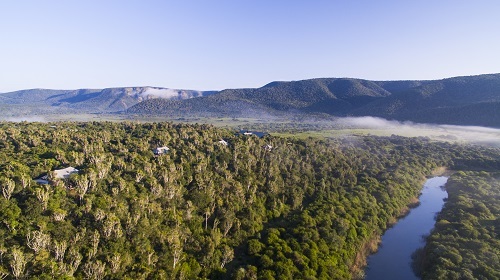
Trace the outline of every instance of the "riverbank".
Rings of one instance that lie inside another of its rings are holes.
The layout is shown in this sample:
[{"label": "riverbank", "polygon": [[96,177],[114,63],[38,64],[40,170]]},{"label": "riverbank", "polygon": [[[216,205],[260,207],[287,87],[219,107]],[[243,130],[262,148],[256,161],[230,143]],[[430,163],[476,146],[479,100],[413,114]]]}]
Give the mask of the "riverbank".
[{"label": "riverbank", "polygon": [[[388,230],[394,226],[397,222],[405,217],[409,214],[412,209],[419,206],[420,202],[419,198],[421,194],[421,191],[418,196],[411,198],[409,203],[404,207],[400,209],[398,216],[389,218],[386,224],[386,228],[382,231],[384,232],[376,231],[372,232],[371,236],[359,247],[361,248],[357,253],[354,264],[350,269],[353,279],[361,280],[365,278],[365,272],[367,264],[367,260],[369,256],[375,254],[378,250],[382,241],[382,235]],[[427,180],[431,177],[440,176],[435,174],[444,174],[448,168],[445,167],[439,167],[431,171],[432,176],[428,177],[422,176],[421,180],[419,185],[423,186]]]},{"label": "riverbank", "polygon": [[434,226],[435,222],[434,218],[436,213],[440,211],[444,204],[443,199],[447,197],[446,191],[441,187],[447,182],[447,177],[439,176],[427,180],[423,187],[419,206],[411,210],[409,214],[401,219],[392,227],[387,230],[382,237],[376,253],[368,256],[365,273],[366,279],[417,279],[414,273],[411,265],[413,252],[419,248],[425,245],[422,235],[428,234]]},{"label": "riverbank", "polygon": [[500,202],[498,198],[500,194],[500,172],[457,171],[448,181],[446,187],[448,194],[448,199],[442,210],[438,215],[435,227],[427,238],[425,247],[415,255],[415,268],[421,275],[423,279],[500,279],[500,243],[498,237],[498,229],[495,225],[500,217]]},{"label": "riverbank", "polygon": [[456,172],[458,171],[454,170],[451,170],[447,168],[449,167],[442,166],[440,167],[438,167],[433,170],[432,170],[431,174],[428,178],[443,176],[444,177],[449,177]]},{"label": "riverbank", "polygon": [[[387,222],[385,230],[382,232],[376,231],[372,232],[371,236],[360,246],[360,249],[357,254],[353,265],[350,270],[352,276],[353,274],[353,279],[358,279],[360,280],[365,278],[365,272],[367,264],[367,260],[369,256],[375,254],[378,250],[382,241],[382,236],[385,232],[393,227],[399,221],[404,218],[409,214],[412,209],[417,207],[421,204],[419,198],[422,193],[420,191],[419,196],[411,198],[409,203],[404,207],[400,209],[398,216],[390,218]],[[426,177],[422,176],[420,183],[423,189],[423,187],[428,178],[439,176],[439,174],[445,174],[449,170],[445,167],[438,167],[431,172],[432,176]]]}]

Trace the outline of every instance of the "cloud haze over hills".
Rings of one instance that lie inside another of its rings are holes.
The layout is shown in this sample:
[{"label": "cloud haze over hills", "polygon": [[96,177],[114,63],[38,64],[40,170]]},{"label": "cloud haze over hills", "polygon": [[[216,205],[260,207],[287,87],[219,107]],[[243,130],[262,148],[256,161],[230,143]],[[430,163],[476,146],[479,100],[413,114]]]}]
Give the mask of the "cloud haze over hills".
[{"label": "cloud haze over hills", "polygon": [[23,115],[26,109],[30,109],[32,113],[37,114],[37,112],[42,115],[54,111],[72,113],[106,113],[121,112],[134,105],[145,100],[159,98],[165,99],[180,100],[209,95],[216,92],[210,91],[205,91],[183,90],[154,87],[123,87],[121,88],[93,89],[63,90],[37,89],[24,90],[0,94],[0,105],[8,105],[17,106],[19,113],[18,115]]}]

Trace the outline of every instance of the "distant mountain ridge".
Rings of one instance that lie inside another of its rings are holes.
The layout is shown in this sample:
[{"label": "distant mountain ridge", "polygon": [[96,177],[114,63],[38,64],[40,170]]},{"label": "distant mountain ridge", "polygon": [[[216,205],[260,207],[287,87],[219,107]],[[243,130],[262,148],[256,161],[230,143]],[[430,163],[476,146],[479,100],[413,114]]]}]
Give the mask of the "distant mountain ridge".
[{"label": "distant mountain ridge", "polygon": [[412,85],[424,83],[419,81],[408,82],[404,81],[386,82],[377,82],[359,79],[343,78],[322,78],[289,82],[272,82],[260,88],[252,89],[228,89],[202,99],[178,102],[163,100],[145,101],[130,108],[126,112],[137,114],[145,113],[174,115],[180,111],[190,111],[195,114],[210,115],[232,115],[245,116],[247,111],[265,108],[268,112],[277,114],[290,112],[315,113],[324,113],[336,115],[345,115],[353,110],[380,98],[386,97],[393,94],[385,88],[408,88]]},{"label": "distant mountain ridge", "polygon": [[404,121],[412,121],[416,122],[500,127],[500,74],[486,74],[484,75],[457,77],[438,80],[377,81],[349,78],[323,78],[286,82],[275,81],[259,88],[227,89],[219,92],[205,91],[176,90],[152,87],[140,87],[112,88],[100,90],[84,89],[68,91],[37,89],[0,94],[0,108],[30,108],[45,111],[56,110],[67,112],[117,113],[129,115],[174,117],[244,117],[261,118],[269,116],[287,117],[291,115],[369,116],[373,116]]},{"label": "distant mountain ridge", "polygon": [[147,114],[171,116],[186,115],[212,116],[255,117],[264,114],[280,115],[295,114],[325,114],[335,116],[373,116],[404,121],[500,127],[500,74],[488,74],[484,75],[457,77],[439,80],[411,81],[373,81],[349,78],[324,78],[287,82],[272,82],[260,88],[223,90],[217,94],[201,98],[180,101],[158,100],[146,100],[126,110],[128,114]]},{"label": "distant mountain ridge", "polygon": [[91,89],[63,90],[37,89],[33,89],[4,93],[0,94],[0,104],[22,105],[35,106],[43,106],[47,109],[51,107],[68,111],[82,112],[103,113],[121,112],[132,106],[145,100],[158,98],[179,100],[209,95],[215,93],[215,91],[205,91],[183,90],[155,87],[123,87],[121,88]]},{"label": "distant mountain ridge", "polygon": [[419,86],[404,91],[396,92],[386,98],[378,100],[352,111],[352,115],[367,115],[400,120],[409,120],[419,122],[427,122],[452,124],[493,126],[500,127],[500,74],[483,75],[452,78],[426,82]]}]

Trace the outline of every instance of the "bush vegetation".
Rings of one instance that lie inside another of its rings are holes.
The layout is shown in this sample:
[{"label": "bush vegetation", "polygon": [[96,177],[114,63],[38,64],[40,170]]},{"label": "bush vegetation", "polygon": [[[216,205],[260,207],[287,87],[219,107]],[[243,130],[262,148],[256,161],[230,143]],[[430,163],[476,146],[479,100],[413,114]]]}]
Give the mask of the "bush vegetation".
[{"label": "bush vegetation", "polygon": [[[433,142],[425,138],[381,137],[363,137],[341,140],[297,139],[235,135],[234,131],[194,124],[110,122],[12,123],[0,123],[0,242],[0,277],[7,279],[346,279],[362,276],[363,261],[370,246],[419,193],[424,176],[439,166],[487,170],[500,168],[498,150]],[[65,179],[55,179],[52,170],[74,166],[81,171]],[[170,153],[155,157],[152,150],[160,145],[170,147]],[[36,184],[33,179],[48,173],[49,185]],[[228,147],[217,142],[222,138],[228,142]],[[478,204],[478,212],[487,211]],[[272,146],[272,150],[262,148],[268,144]],[[484,215],[497,213],[490,209]]]}]

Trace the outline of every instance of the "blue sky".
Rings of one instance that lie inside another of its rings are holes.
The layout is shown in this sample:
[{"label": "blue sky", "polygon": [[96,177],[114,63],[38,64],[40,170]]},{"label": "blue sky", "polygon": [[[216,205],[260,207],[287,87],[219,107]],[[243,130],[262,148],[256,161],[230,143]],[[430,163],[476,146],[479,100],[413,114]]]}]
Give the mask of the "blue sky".
[{"label": "blue sky", "polygon": [[69,89],[132,86],[156,86],[174,88],[205,90],[247,87],[258,87],[275,80],[285,81],[321,77],[351,77],[375,80],[436,79],[457,76],[500,72],[500,1],[425,0],[365,1],[245,0],[112,1],[5,0],[0,2],[0,92],[31,88]]}]

